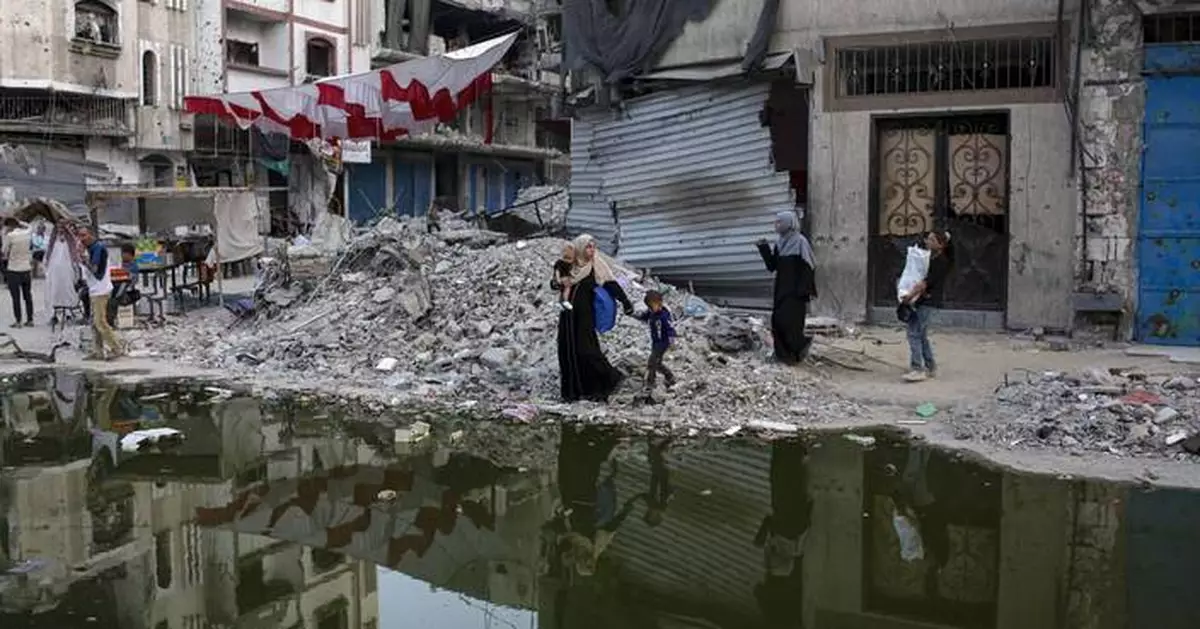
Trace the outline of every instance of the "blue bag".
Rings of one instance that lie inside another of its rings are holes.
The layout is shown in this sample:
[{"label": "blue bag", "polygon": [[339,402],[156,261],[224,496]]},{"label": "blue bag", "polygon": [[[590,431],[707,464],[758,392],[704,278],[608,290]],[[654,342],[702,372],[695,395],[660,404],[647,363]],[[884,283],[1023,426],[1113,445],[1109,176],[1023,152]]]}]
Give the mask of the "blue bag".
[{"label": "blue bag", "polygon": [[595,328],[598,333],[603,334],[615,328],[617,310],[615,301],[609,291],[601,286],[597,286],[595,292],[593,303]]}]

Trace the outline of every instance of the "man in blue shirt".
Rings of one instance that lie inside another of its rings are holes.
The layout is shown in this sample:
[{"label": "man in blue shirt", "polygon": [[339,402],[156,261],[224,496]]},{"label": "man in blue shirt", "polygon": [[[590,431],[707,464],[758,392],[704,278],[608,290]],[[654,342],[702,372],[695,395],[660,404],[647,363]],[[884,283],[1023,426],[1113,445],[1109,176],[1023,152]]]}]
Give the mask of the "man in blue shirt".
[{"label": "man in blue shirt", "polygon": [[[108,316],[108,304],[113,288],[108,261],[108,252],[106,247],[98,241],[89,229],[81,228],[78,232],[79,240],[86,249],[86,259],[80,265],[84,282],[86,283],[91,304],[91,313],[94,332],[94,349],[88,359],[101,360],[118,358],[124,354],[124,346],[109,323]],[[105,353],[106,345],[108,350],[107,357]]]}]

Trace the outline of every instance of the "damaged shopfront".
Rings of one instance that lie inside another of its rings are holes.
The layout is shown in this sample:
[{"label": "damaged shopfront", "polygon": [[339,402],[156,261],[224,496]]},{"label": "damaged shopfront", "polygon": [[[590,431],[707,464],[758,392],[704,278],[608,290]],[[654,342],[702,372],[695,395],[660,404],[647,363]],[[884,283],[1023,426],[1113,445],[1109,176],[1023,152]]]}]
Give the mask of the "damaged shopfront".
[{"label": "damaged shopfront", "polygon": [[[802,215],[806,204],[808,88],[794,82],[794,61],[791,54],[768,58],[767,69],[750,78],[734,77],[699,84],[672,80],[659,91],[625,101],[618,112],[599,107],[577,113],[572,132],[569,230],[594,234],[607,250],[673,284],[693,287],[696,292],[716,302],[733,305],[766,306],[772,282],[753,243],[771,235],[774,216],[781,211],[798,210]],[[684,75],[665,71],[659,77]]]}]

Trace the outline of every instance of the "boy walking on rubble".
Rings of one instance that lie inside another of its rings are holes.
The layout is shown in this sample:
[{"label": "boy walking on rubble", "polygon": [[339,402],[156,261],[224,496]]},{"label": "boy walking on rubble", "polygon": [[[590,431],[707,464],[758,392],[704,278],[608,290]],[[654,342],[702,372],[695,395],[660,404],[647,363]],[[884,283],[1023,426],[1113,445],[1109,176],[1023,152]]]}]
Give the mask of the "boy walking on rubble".
[{"label": "boy walking on rubble", "polygon": [[639,319],[648,323],[651,337],[652,349],[648,360],[645,387],[646,394],[649,395],[655,387],[657,375],[661,373],[665,381],[665,385],[668,390],[674,386],[676,379],[674,375],[664,364],[664,357],[676,338],[676,332],[673,326],[671,313],[663,304],[663,297],[661,293],[651,290],[646,293],[644,302],[648,310],[638,315]]}]

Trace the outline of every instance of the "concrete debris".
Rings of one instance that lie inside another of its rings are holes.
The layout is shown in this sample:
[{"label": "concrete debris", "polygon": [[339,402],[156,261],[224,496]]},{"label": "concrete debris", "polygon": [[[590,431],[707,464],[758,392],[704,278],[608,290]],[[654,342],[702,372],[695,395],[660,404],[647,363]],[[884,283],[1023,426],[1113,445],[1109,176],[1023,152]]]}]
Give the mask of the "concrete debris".
[{"label": "concrete debris", "polygon": [[[558,401],[557,294],[548,287],[552,265],[566,243],[556,238],[536,238],[510,244],[504,234],[474,228],[461,219],[443,220],[440,231],[429,232],[423,219],[386,219],[351,238],[337,258],[325,256],[326,274],[295,276],[295,260],[260,278],[257,317],[231,326],[227,314],[192,315],[173,326],[141,332],[138,343],[161,355],[261,381],[282,381],[314,388],[351,386],[391,398],[448,403],[472,400],[500,408],[522,408],[514,417],[527,421],[538,414],[516,405],[529,403],[544,409]],[[610,361],[629,376],[604,411],[606,421],[673,421],[721,430],[750,417],[789,424],[851,421],[866,416],[865,408],[828,391],[810,372],[767,363],[759,350],[769,343],[769,332],[756,320],[708,306],[703,317],[685,315],[686,292],[618,266],[620,280],[639,309],[646,290],[658,289],[676,317],[679,340],[666,359],[680,381],[665,403],[650,410],[638,403],[650,339],[644,323],[622,315],[615,329],[600,339]],[[554,414],[592,418],[601,409],[582,402]]]},{"label": "concrete debris", "polygon": [[559,186],[529,186],[521,189],[518,193],[517,198],[513,205],[513,213],[519,218],[552,234],[559,233],[565,229],[566,217],[569,204],[567,189]]},{"label": "concrete debris", "polygon": [[1124,456],[1170,457],[1185,460],[1195,458],[1179,445],[1190,435],[1200,434],[1200,391],[1190,385],[1196,383],[1195,377],[1149,375],[1136,371],[1090,368],[1075,374],[1048,372],[1000,387],[991,399],[959,409],[947,420],[961,438],[1037,448],[1063,448],[1075,454],[1102,452]]}]

